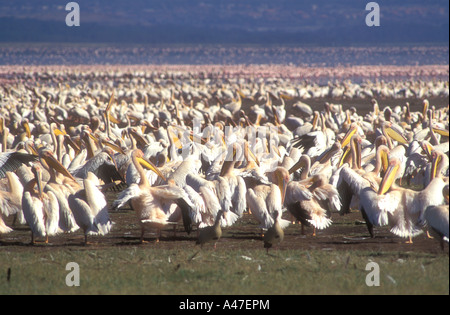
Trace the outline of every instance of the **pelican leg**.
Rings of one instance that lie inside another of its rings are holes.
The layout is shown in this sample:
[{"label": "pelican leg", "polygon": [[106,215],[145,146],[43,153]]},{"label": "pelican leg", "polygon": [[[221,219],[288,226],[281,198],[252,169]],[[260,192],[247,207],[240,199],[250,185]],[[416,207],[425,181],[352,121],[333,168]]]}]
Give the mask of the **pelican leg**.
[{"label": "pelican leg", "polygon": [[365,220],[367,228],[368,228],[369,233],[372,239],[373,237],[374,239],[373,225],[369,220],[365,211],[364,208],[361,208],[361,212],[364,220]]},{"label": "pelican leg", "polygon": [[84,246],[87,246],[89,244],[88,241],[88,237],[87,233],[85,233],[84,238]]},{"label": "pelican leg", "polygon": [[312,236],[316,236],[316,227],[314,227]]},{"label": "pelican leg", "polygon": [[290,212],[291,224],[296,224],[296,219]]},{"label": "pelican leg", "polygon": [[435,238],[434,237],[430,235],[429,231],[427,230],[426,232],[427,238],[431,239]]},{"label": "pelican leg", "polygon": [[144,237],[145,231],[144,227],[141,227],[140,243],[141,244],[147,243],[148,242],[144,240]]},{"label": "pelican leg", "polygon": [[412,238],[410,235],[407,242],[406,240],[406,244],[413,244]]},{"label": "pelican leg", "polygon": [[45,244],[48,244],[48,234],[46,235]]}]

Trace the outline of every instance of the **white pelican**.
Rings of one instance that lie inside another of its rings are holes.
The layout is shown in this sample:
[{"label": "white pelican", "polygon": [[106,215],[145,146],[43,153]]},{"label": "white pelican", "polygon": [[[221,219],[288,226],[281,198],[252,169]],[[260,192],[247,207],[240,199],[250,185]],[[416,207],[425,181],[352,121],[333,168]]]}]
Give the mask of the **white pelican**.
[{"label": "white pelican", "polygon": [[273,214],[273,218],[274,222],[273,224],[267,231],[264,235],[263,240],[264,244],[264,248],[266,248],[268,254],[269,249],[273,246],[273,244],[282,242],[284,238],[284,231],[281,226],[280,224],[281,214],[279,211],[275,210]]},{"label": "white pelican", "polygon": [[177,204],[181,210],[184,225],[186,232],[190,233],[191,229],[191,222],[189,212],[189,201],[186,199],[185,192],[172,181],[167,185],[151,187],[143,169],[142,164],[156,173],[165,181],[166,180],[162,173],[150,162],[143,159],[143,154],[141,150],[135,149],[131,156],[133,164],[140,175],[140,179],[138,184],[132,184],[120,194],[113,204],[114,209],[119,208],[127,202],[131,200],[131,206],[136,212],[141,228],[141,244],[144,240],[145,228],[158,229],[157,243],[159,240],[159,236],[163,227],[170,225],[174,225],[178,223],[169,219],[173,210],[170,209],[173,204]]},{"label": "white pelican", "polygon": [[394,158],[390,160],[389,166],[377,192],[370,188],[363,189],[360,194],[360,209],[368,227],[370,235],[374,237],[373,230],[373,226],[379,226],[388,225],[391,227],[390,231],[394,234],[401,237],[408,238],[407,243],[412,243],[412,237],[422,233],[422,227],[420,224],[420,213],[429,206],[435,206],[442,205],[445,201],[441,190],[447,185],[440,174],[441,169],[448,166],[448,157],[442,153],[437,151],[433,151],[433,165],[432,180],[426,188],[420,191],[416,191],[396,186],[394,182],[401,164],[398,159]]},{"label": "white pelican", "polygon": [[[289,180],[289,173],[285,168],[278,167],[272,174],[272,184],[261,184],[247,190],[246,196],[249,209],[252,214],[259,223],[261,229],[266,230],[273,225],[273,221],[272,214],[276,211],[282,214],[286,191]],[[281,219],[280,222],[281,227],[284,228],[289,224],[288,220]]]},{"label": "white pelican", "polygon": [[87,241],[88,235],[105,235],[109,233],[114,223],[110,219],[106,200],[104,194],[96,187],[100,184],[98,178],[93,173],[89,172],[83,182],[84,188],[69,196],[68,200],[68,204],[73,213],[74,218],[77,224],[84,232],[84,244],[87,245]]},{"label": "white pelican", "polygon": [[[309,178],[300,182],[292,181],[288,184],[286,191],[286,198],[284,203],[288,210],[296,219],[302,223],[302,234],[303,232],[303,227],[312,225],[314,228],[313,236],[316,236],[316,229],[324,229],[331,225],[332,221],[329,217],[330,215],[329,210],[334,211],[340,211],[341,204],[338,191],[335,187],[329,184],[326,175],[322,174],[316,174]],[[312,184],[307,188],[308,182],[312,182]]]},{"label": "white pelican", "polygon": [[191,173],[186,176],[186,187],[190,187],[201,196],[204,204],[204,210],[201,214],[201,222],[197,222],[199,227],[201,228],[209,225],[213,225],[218,212],[222,209],[216,190],[216,186],[215,181],[209,181],[202,177],[198,174],[193,174]]},{"label": "white pelican", "polygon": [[325,174],[329,179],[334,171],[335,158],[340,155],[341,151],[341,146],[339,142],[335,142],[332,146],[321,155],[320,158],[311,165],[311,159],[309,155],[303,154],[297,162],[288,170],[291,175],[299,169],[302,168],[300,179],[305,179],[310,176],[315,175],[320,173]]},{"label": "white pelican", "polygon": [[[75,220],[73,213],[68,204],[68,197],[81,188],[74,178],[54,156],[49,149],[41,149],[39,153],[41,165],[50,173],[50,178],[47,182],[44,188],[44,192],[48,192],[51,191],[55,196],[58,202],[59,210],[59,227],[65,232],[74,232],[79,228]],[[62,178],[57,175],[62,175]]]},{"label": "white pelican", "polygon": [[230,210],[237,214],[241,218],[247,207],[246,196],[245,198],[246,191],[246,187],[244,179],[242,177],[235,174],[235,164],[237,163],[237,159],[235,157],[237,148],[233,144],[232,153],[227,155],[224,162],[223,162],[221,171],[218,177],[224,178],[228,183],[231,196],[231,208]]},{"label": "white pelican", "polygon": [[[325,119],[322,114],[321,120],[322,126],[320,130],[315,130],[311,131],[304,135],[294,138],[291,142],[293,146],[303,149],[303,153],[308,155],[313,158],[319,156],[333,144],[335,137],[334,132],[330,129],[326,127],[325,123]],[[317,114],[314,118],[315,120],[318,119]],[[317,123],[313,123],[314,126]]]},{"label": "white pelican", "polygon": [[[60,232],[59,225],[59,211],[57,199],[52,192],[44,193],[41,178],[41,167],[36,164],[32,166],[32,171],[35,177],[35,178],[28,183],[24,188],[24,192],[22,200],[22,209],[25,219],[31,230],[31,244],[35,244],[35,236],[40,237],[46,237],[45,243],[48,243],[48,236],[53,236]],[[37,185],[37,191],[33,188]]]}]

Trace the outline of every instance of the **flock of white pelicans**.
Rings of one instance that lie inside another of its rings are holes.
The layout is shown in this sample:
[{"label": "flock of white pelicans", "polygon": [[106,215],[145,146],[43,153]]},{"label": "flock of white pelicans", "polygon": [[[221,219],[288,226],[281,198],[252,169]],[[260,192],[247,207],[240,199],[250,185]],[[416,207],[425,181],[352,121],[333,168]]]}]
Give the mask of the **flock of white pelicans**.
[{"label": "flock of white pelicans", "polygon": [[[353,109],[344,110],[342,105],[326,103],[322,109],[314,109],[303,103],[295,105],[303,113],[301,117],[287,114],[284,104],[278,106],[268,92],[266,102],[250,106],[254,119],[244,109],[238,92],[229,103],[195,106],[173,97],[158,102],[135,105],[117,102],[113,91],[105,102],[98,101],[88,106],[77,105],[77,100],[55,103],[36,88],[33,105],[8,103],[8,95],[2,95],[0,173],[0,234],[14,233],[14,226],[28,225],[31,231],[31,242],[45,242],[61,233],[72,233],[81,229],[88,244],[88,235],[106,235],[115,227],[110,218],[111,210],[132,206],[141,229],[141,242],[145,242],[145,233],[151,231],[159,236],[162,230],[182,224],[186,233],[195,231],[198,245],[210,242],[215,246],[222,234],[222,228],[234,226],[246,212],[256,220],[266,250],[284,239],[284,230],[289,224],[300,222],[302,234],[307,226],[315,231],[328,228],[332,224],[331,213],[345,214],[353,210],[359,210],[371,236],[375,238],[374,227],[387,226],[392,233],[408,242],[421,233],[431,233],[443,246],[449,235],[448,136],[448,106],[436,109],[423,99],[423,109],[414,113],[407,104],[393,108],[379,106],[376,100],[372,101],[373,108],[363,117]],[[119,189],[113,201],[109,203],[105,197],[107,189]],[[14,216],[10,225],[5,224],[7,216]]]}]

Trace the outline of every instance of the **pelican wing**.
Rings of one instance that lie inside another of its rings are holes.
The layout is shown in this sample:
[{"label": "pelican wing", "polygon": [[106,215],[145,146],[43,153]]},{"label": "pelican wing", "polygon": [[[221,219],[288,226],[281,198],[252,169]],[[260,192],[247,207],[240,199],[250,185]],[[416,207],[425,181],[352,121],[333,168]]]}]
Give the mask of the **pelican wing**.
[{"label": "pelican wing", "polygon": [[215,181],[216,189],[217,196],[223,211],[228,211],[230,210],[232,206],[231,197],[231,192],[228,181],[224,178],[219,176]]},{"label": "pelican wing", "polygon": [[310,200],[313,196],[312,194],[306,187],[299,183],[294,181],[290,181],[292,182],[289,182],[286,189],[285,204],[286,205],[292,204],[299,201],[306,200]]},{"label": "pelican wing", "polygon": [[8,179],[8,184],[9,188],[8,192],[4,192],[0,191],[0,215],[3,213],[6,217],[21,212],[22,210],[21,200],[23,195],[23,187],[18,177],[15,173],[11,172],[6,172],[6,176]]},{"label": "pelican wing", "polygon": [[85,234],[98,234],[98,228],[94,224],[95,217],[91,211],[88,203],[82,198],[83,192],[81,191],[76,194],[70,195],[68,199],[68,203],[73,213],[76,222],[78,226],[82,228],[85,232]]},{"label": "pelican wing", "polygon": [[50,191],[45,194],[43,199],[43,203],[45,214],[46,231],[47,235],[54,235],[60,233],[61,229],[59,227],[59,206],[58,201],[56,197],[53,192]]},{"label": "pelican wing", "polygon": [[313,193],[313,194],[318,200],[323,201],[328,201],[328,202],[331,207],[330,211],[340,211],[341,209],[341,203],[338,190],[333,186],[328,184],[327,184],[320,187],[316,188]]},{"label": "pelican wing", "polygon": [[239,176],[236,177],[237,181],[237,184],[234,189],[232,196],[233,212],[237,214],[240,218],[242,216],[247,207],[246,198],[245,193],[246,195],[246,186],[245,182],[243,178]]},{"label": "pelican wing", "polygon": [[69,232],[73,232],[80,228],[77,225],[74,217],[72,211],[69,206],[67,196],[64,195],[63,191],[55,189],[52,185],[46,185],[44,191],[47,193],[52,192],[56,198],[58,203],[59,209],[59,227],[64,231]]},{"label": "pelican wing", "polygon": [[205,207],[205,212],[210,216],[212,221],[211,224],[213,224],[216,217],[217,213],[221,208],[221,205],[219,201],[218,197],[216,193],[216,188],[214,182],[209,181],[200,176],[196,174],[188,174],[186,177],[186,187],[188,186],[192,188],[198,193],[200,194],[204,201]]},{"label": "pelican wing", "polygon": [[359,197],[361,191],[365,188],[370,187],[370,183],[346,165],[337,170],[338,174],[334,174],[337,176],[333,176],[333,183],[336,183],[336,187],[338,192],[340,196],[341,202],[340,212],[343,214],[350,212],[350,207],[353,197]]},{"label": "pelican wing", "polygon": [[138,184],[131,184],[124,190],[118,195],[117,199],[113,202],[112,207],[114,209],[118,209],[124,205],[126,203],[131,200],[140,196],[142,192]]},{"label": "pelican wing", "polygon": [[104,195],[96,186],[96,185],[95,181],[89,179],[85,179],[83,180],[84,186],[84,188],[86,192],[86,200],[91,209],[94,216],[107,206],[107,203]]},{"label": "pelican wing", "polygon": [[183,223],[185,230],[188,234],[192,231],[192,224],[191,213],[194,212],[194,205],[189,198],[186,193],[183,189],[177,186],[169,185],[164,185],[162,186],[152,187],[151,192],[154,197],[160,200],[161,203],[176,203],[181,211]]},{"label": "pelican wing", "polygon": [[29,154],[16,151],[14,152],[0,153],[0,178],[6,177],[6,172],[13,172],[17,170],[21,166],[24,164],[27,164],[31,162],[37,161],[39,157],[34,155]]},{"label": "pelican wing", "polygon": [[86,200],[91,210],[91,212],[94,217],[94,224],[97,228],[99,234],[103,235],[108,234],[112,226],[112,223],[109,216],[107,204],[104,194],[96,187],[95,181],[88,178],[84,180],[84,186],[86,193]]},{"label": "pelican wing", "polygon": [[193,203],[194,207],[192,212],[191,213],[191,218],[192,222],[196,224],[200,224],[202,221],[202,214],[206,214],[206,206],[205,201],[201,195],[190,186],[186,185],[184,188],[191,202]]},{"label": "pelican wing", "polygon": [[401,201],[401,197],[399,195],[390,193],[383,195],[378,195],[371,187],[367,187],[361,191],[360,195],[360,206],[364,211],[370,223],[375,226],[384,226],[392,222],[391,218],[398,207]]},{"label": "pelican wing", "polygon": [[217,194],[216,196],[215,188],[207,186],[201,186],[199,190],[200,193],[205,202],[206,208],[206,209],[211,216],[213,221],[217,215],[218,211],[222,208],[221,207]]},{"label": "pelican wing", "polygon": [[411,210],[403,206],[400,194],[398,194],[394,191],[382,197],[387,197],[388,199],[383,202],[386,206],[386,211],[388,212],[389,220],[389,224],[391,227],[390,231],[394,234],[398,236],[403,238],[416,236],[422,233],[422,226],[418,224],[418,220],[414,220],[410,217],[411,213],[408,211]]},{"label": "pelican wing", "polygon": [[14,200],[16,199],[12,196],[8,194],[4,194],[4,196],[1,191],[0,194],[0,215],[2,215],[9,216],[20,212],[22,208],[21,203],[21,198],[17,198],[20,200]]},{"label": "pelican wing", "polygon": [[26,221],[35,236],[36,235],[44,238],[46,231],[45,232],[44,216],[44,210],[43,203],[37,198],[31,196],[30,192],[26,191],[23,196],[22,201],[22,208],[24,216]]},{"label": "pelican wing", "polygon": [[262,196],[256,192],[252,189],[248,189],[246,196],[248,206],[254,216],[260,224],[260,228],[267,229],[274,224],[274,222],[268,211],[265,200],[264,196]]}]

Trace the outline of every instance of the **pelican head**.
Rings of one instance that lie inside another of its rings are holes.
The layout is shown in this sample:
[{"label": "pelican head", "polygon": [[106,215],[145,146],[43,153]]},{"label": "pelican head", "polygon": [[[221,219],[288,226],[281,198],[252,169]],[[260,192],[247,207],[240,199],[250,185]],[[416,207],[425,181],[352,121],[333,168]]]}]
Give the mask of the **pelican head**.
[{"label": "pelican head", "polygon": [[39,151],[39,155],[41,163],[44,167],[48,169],[52,169],[65,176],[73,180],[74,181],[76,181],[74,177],[70,173],[55,157],[51,151],[51,150],[44,148]]},{"label": "pelican head", "polygon": [[356,123],[352,123],[349,128],[348,130],[341,141],[341,147],[343,148],[349,144],[351,139],[356,132],[358,128],[358,126]]},{"label": "pelican head", "polygon": [[392,122],[386,121],[382,126],[383,133],[385,136],[390,138],[400,143],[404,144],[408,144],[408,141],[399,127],[391,123]]},{"label": "pelican head", "polygon": [[248,141],[245,141],[244,144],[244,153],[246,160],[247,158],[247,162],[249,161],[249,157],[251,157],[258,166],[260,166],[260,163],[258,158],[257,157],[250,148],[249,145]]},{"label": "pelican head", "polygon": [[424,101],[423,99],[423,109],[422,114],[425,118],[429,107],[429,102],[426,98]]},{"label": "pelican head", "polygon": [[342,147],[340,142],[338,141],[337,141],[325,152],[327,153],[323,154],[319,161],[319,163],[324,163],[331,159]]},{"label": "pelican head", "polygon": [[274,179],[281,192],[282,198],[282,204],[284,204],[284,201],[286,193],[287,186],[289,182],[290,178],[290,174],[289,173],[285,168],[281,167],[277,167],[274,172]]},{"label": "pelican head", "polygon": [[391,158],[389,162],[389,165],[383,178],[380,184],[378,192],[378,195],[382,195],[386,193],[395,181],[398,171],[400,168],[400,160],[396,158]]},{"label": "pelican head", "polygon": [[432,159],[431,180],[435,178],[440,176],[441,172],[444,168],[448,166],[449,162],[447,155],[440,151],[436,150],[435,150],[431,152]]},{"label": "pelican head", "polygon": [[378,136],[375,140],[375,147],[377,148],[381,145],[385,145],[386,147],[387,143],[388,145],[386,137],[383,135]]},{"label": "pelican head", "polygon": [[389,165],[389,148],[385,145],[380,145],[377,150],[379,153],[381,161],[382,168],[384,172],[386,172]]},{"label": "pelican head", "polygon": [[432,160],[432,152],[434,149],[433,147],[428,141],[424,140],[420,143],[422,149],[425,153],[429,159],[430,160]]},{"label": "pelican head", "polygon": [[307,155],[302,155],[298,161],[289,169],[289,174],[292,174],[299,169],[303,167],[309,170],[311,162],[310,157]]},{"label": "pelican head", "polygon": [[358,135],[353,135],[350,140],[350,144],[342,154],[338,163],[339,167],[343,165],[348,159],[350,153],[351,153],[352,161],[353,165],[351,166],[356,168],[361,169],[361,148],[362,138]]},{"label": "pelican head", "polygon": [[26,118],[24,118],[21,123],[26,133],[26,135],[29,139],[31,136],[31,130],[29,122],[30,121]]},{"label": "pelican head", "polygon": [[433,133],[434,132],[442,136],[449,137],[449,130],[445,130],[447,129],[441,127],[441,126],[434,124],[432,126]]},{"label": "pelican head", "polygon": [[328,180],[326,175],[322,173],[317,173],[319,174],[316,174],[311,177],[310,178],[311,185],[308,189],[311,191],[312,191],[317,188],[328,183]]},{"label": "pelican head", "polygon": [[150,161],[144,158],[144,153],[139,149],[135,149],[133,153],[133,155],[136,159],[137,162],[142,166],[153,171],[154,172],[161,178],[165,181],[166,181],[166,178],[165,177],[157,167]]}]

